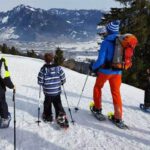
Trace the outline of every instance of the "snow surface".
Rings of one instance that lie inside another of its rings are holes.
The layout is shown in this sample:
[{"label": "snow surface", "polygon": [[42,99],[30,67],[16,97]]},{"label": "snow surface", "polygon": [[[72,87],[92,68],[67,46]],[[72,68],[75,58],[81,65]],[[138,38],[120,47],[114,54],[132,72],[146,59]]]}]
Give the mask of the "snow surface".
[{"label": "snow surface", "polygon": [[70,21],[69,21],[65,21],[69,24],[73,23]]},{"label": "snow surface", "polygon": [[32,11],[35,11],[35,9],[29,6],[26,6],[26,8]]},{"label": "snow surface", "polygon": [[15,28],[15,27],[8,28],[10,27],[6,28],[5,27],[1,29],[0,30],[0,40],[3,41],[13,39],[17,39],[20,37],[14,33],[15,31],[14,32]]},{"label": "snow surface", "polygon": [[30,9],[28,10],[32,11],[36,11],[35,8],[21,4],[22,5],[20,5],[15,8],[18,13],[22,8]]},{"label": "snow surface", "polygon": [[[35,59],[22,57],[17,56],[5,55],[8,60],[9,68],[11,72],[13,82],[16,84],[17,91],[16,98],[17,139],[17,150],[24,150],[70,150],[150,150],[150,114],[145,113],[139,110],[139,103],[143,102],[144,96],[144,92],[141,90],[128,85],[122,84],[121,90],[123,102],[124,114],[124,120],[129,126],[131,130],[123,130],[119,129],[112,124],[108,121],[101,122],[95,119],[92,115],[89,110],[89,103],[92,99],[92,94],[93,88],[95,81],[95,77],[89,77],[81,100],[80,109],[78,113],[74,113],[74,106],[76,106],[80,93],[81,93],[86,76],[70,70],[65,68],[64,69],[67,79],[67,83],[65,84],[65,88],[70,106],[72,109],[72,113],[74,118],[76,122],[73,126],[70,122],[70,127],[67,131],[61,130],[57,130],[54,125],[49,125],[42,122],[39,127],[35,122],[37,119],[37,111],[38,103],[39,87],[37,84],[37,75],[39,70],[43,64],[43,61]],[[13,119],[10,124],[10,128],[6,129],[0,130],[0,150],[13,150]],[[108,83],[103,87],[103,113],[106,114],[110,111],[113,111],[112,99]],[[13,118],[13,112],[12,91],[8,89],[7,94],[7,101],[9,105],[9,110],[11,113]],[[69,121],[70,119],[64,94],[62,94],[62,102],[68,115]],[[43,94],[41,99],[43,102]]]},{"label": "snow surface", "polygon": [[73,50],[80,51],[86,51],[84,50],[93,51],[97,51],[99,49],[99,45],[95,42],[97,41],[90,41],[86,42],[82,42],[70,43],[62,43],[58,46],[62,49],[65,50],[69,49],[69,51],[75,51]]},{"label": "snow surface", "polygon": [[2,19],[2,23],[7,23],[8,21],[9,16],[7,16]]},{"label": "snow surface", "polygon": [[88,60],[96,60],[97,58],[97,56],[78,56],[74,59],[78,62],[84,62]]}]

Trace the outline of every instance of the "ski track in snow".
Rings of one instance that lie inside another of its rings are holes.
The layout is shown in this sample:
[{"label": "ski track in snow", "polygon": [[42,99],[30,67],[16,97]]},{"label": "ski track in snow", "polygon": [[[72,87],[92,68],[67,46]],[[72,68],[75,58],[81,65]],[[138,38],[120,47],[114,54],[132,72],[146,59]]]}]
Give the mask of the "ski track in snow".
[{"label": "ski track in snow", "polygon": [[[76,122],[73,126],[70,122],[70,128],[67,130],[57,130],[54,125],[45,124],[42,121],[39,127],[35,122],[37,119],[37,115],[39,88],[37,84],[37,75],[39,71],[43,64],[43,61],[35,59],[17,56],[5,55],[8,61],[9,69],[11,73],[13,81],[16,85],[17,90],[16,99],[17,139],[17,150],[49,150],[47,149],[56,150],[107,150],[150,150],[150,114],[145,113],[139,110],[139,103],[143,102],[144,97],[144,93],[142,90],[123,84],[122,85],[121,90],[123,102],[124,116],[124,120],[129,126],[131,130],[122,130],[114,126],[111,122],[107,121],[101,122],[95,119],[92,115],[89,110],[89,103],[92,99],[92,94],[93,88],[95,81],[95,77],[89,77],[81,101],[80,106],[80,110],[75,114],[74,107],[77,103],[85,81],[86,75],[83,75],[65,68],[64,69],[67,78],[67,82],[65,85],[65,87],[68,98],[69,103],[72,110],[72,114]],[[4,130],[0,130],[0,150],[13,150],[13,112],[12,91],[7,89],[7,101],[9,106],[9,110],[12,115],[12,120],[9,128]],[[108,83],[106,83],[103,89],[103,112],[106,116],[109,111],[113,111],[112,99]],[[67,104],[63,93],[62,96],[62,101],[70,121],[70,117],[68,111]],[[41,114],[43,110],[42,106],[44,97],[42,94],[41,110]]]}]

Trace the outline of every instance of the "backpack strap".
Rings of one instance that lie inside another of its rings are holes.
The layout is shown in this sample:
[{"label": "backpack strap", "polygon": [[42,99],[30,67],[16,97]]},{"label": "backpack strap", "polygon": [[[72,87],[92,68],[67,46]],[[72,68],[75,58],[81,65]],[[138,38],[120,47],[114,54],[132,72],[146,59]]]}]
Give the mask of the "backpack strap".
[{"label": "backpack strap", "polygon": [[49,68],[58,67],[58,65],[54,64],[49,64],[51,65],[47,64],[44,64],[42,68],[42,69]]},{"label": "backpack strap", "polygon": [[[55,67],[55,70],[58,75],[59,75],[59,71],[57,71],[57,69],[58,65],[54,64],[44,64],[42,68],[43,71],[44,69],[44,73],[48,72],[46,70],[47,68],[51,68]],[[45,73],[44,75],[44,80],[45,78]]]},{"label": "backpack strap", "polygon": [[123,49],[123,53],[122,62],[122,70],[125,69],[125,61],[124,63],[125,57],[125,49],[122,44],[119,38],[120,37],[117,37],[120,44]]},{"label": "backpack strap", "polygon": [[[108,69],[117,70],[118,72],[118,69],[114,68],[112,65],[112,61],[106,61],[103,65],[98,68],[98,69],[103,68],[104,69]],[[121,42],[122,41],[120,41],[118,36],[117,36],[114,41],[108,41],[111,43],[115,45],[116,43],[117,38],[121,44]],[[123,45],[121,45],[121,46],[122,46]],[[119,70],[120,70],[120,69],[119,68]]]}]

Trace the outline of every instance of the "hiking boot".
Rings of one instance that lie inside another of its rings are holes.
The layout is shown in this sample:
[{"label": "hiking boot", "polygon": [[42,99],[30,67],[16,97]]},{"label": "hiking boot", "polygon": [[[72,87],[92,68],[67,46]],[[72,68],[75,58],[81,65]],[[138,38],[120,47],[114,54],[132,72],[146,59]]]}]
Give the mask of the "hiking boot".
[{"label": "hiking boot", "polygon": [[112,121],[117,124],[122,124],[123,123],[122,119],[117,119],[113,116],[115,115],[112,116]]},{"label": "hiking boot", "polygon": [[4,119],[6,118],[1,118],[0,121],[0,128],[8,128],[11,120],[11,117],[9,113],[8,118]]},{"label": "hiking boot", "polygon": [[53,116],[52,115],[48,116],[46,116],[43,112],[42,118],[44,122],[52,122],[53,120]]},{"label": "hiking boot", "polygon": [[90,107],[90,108],[93,113],[101,114],[102,113],[102,109],[98,109],[94,107],[96,106],[94,106]]},{"label": "hiking boot", "polygon": [[59,113],[58,117],[56,118],[57,122],[58,123],[62,123],[60,124],[65,123],[66,115],[63,113]]},{"label": "hiking boot", "polygon": [[97,119],[101,121],[106,120],[105,116],[102,114],[102,109],[98,109],[93,106],[91,106],[90,109],[91,111]]},{"label": "hiking boot", "polygon": [[145,103],[144,106],[145,109],[150,109],[150,103]]},{"label": "hiking boot", "polygon": [[58,117],[56,119],[58,124],[62,127],[69,127],[69,123],[67,117],[65,113],[59,113]]},{"label": "hiking boot", "polygon": [[112,123],[116,125],[118,127],[122,129],[129,129],[129,127],[124,123],[125,122],[121,120],[123,119],[117,119],[113,116],[115,115],[110,115],[109,114],[108,119],[112,121]]}]

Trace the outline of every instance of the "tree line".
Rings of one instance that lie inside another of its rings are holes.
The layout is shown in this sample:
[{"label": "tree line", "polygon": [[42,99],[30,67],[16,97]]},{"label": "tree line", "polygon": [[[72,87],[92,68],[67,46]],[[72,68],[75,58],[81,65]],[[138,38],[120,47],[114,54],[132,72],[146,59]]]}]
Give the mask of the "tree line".
[{"label": "tree line", "polygon": [[[4,54],[9,54],[23,56],[30,57],[34,58],[43,59],[43,56],[37,53],[33,50],[28,50],[24,53],[18,50],[13,46],[12,47],[8,47],[7,44],[3,43],[5,44],[0,45],[0,52]],[[54,60],[55,64],[59,65],[63,65],[65,58],[64,60],[63,52],[58,46],[55,51],[55,53]]]}]

